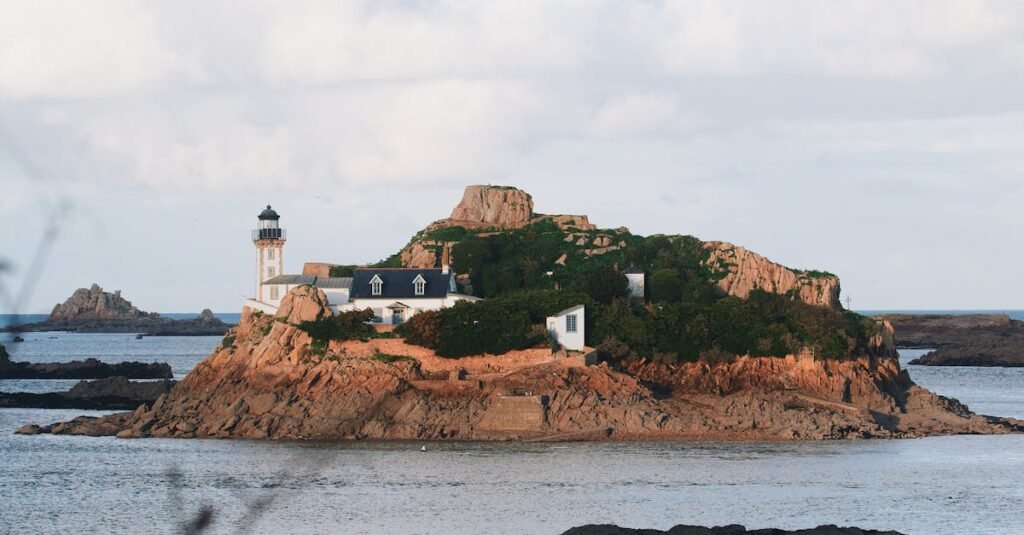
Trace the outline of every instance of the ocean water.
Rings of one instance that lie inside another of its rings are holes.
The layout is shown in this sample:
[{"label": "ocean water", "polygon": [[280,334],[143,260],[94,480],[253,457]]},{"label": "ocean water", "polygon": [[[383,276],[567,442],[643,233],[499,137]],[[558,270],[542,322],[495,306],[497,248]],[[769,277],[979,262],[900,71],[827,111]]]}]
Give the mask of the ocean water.
[{"label": "ocean water", "polygon": [[[49,423],[96,412],[0,408],[0,533],[173,533],[205,506],[212,509],[213,532],[318,533],[556,533],[583,523],[605,523],[665,529],[679,523],[708,524],[742,523],[749,527],[798,528],[833,523],[916,534],[1023,533],[1019,507],[1024,501],[1024,436],[968,436],[905,440],[780,443],[613,443],[521,444],[437,443],[397,442],[347,442],[343,443],[99,438],[12,435],[24,423]],[[219,344],[218,338],[145,338],[136,342],[133,336],[32,333],[17,349],[17,359],[35,361],[94,356],[110,360],[170,360],[177,376],[183,374]],[[940,394],[955,396],[980,412],[1024,418],[1024,369],[910,367],[912,378]],[[900,359],[905,363],[922,352],[905,351]],[[0,390],[9,390],[12,384],[0,380]]]}]

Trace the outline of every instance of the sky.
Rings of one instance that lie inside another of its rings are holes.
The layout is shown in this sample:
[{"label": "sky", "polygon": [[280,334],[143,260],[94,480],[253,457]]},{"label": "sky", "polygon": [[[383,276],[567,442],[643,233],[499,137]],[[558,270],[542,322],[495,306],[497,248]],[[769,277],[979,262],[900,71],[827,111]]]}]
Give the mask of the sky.
[{"label": "sky", "polygon": [[835,272],[854,309],[1024,309],[1024,247],[1024,3],[1011,1],[579,1],[157,2],[0,0],[0,303],[19,312],[46,312],[76,289],[96,282],[145,310],[165,312],[236,311],[253,289],[255,254],[249,234],[262,207],[272,203],[288,233],[284,268],[297,273],[305,260],[363,264],[397,252],[419,228],[450,214],[466,184],[515,185],[533,194],[537,212],[584,214],[601,227],[628,226],[635,234],[676,233],[740,244],[787,266]]}]

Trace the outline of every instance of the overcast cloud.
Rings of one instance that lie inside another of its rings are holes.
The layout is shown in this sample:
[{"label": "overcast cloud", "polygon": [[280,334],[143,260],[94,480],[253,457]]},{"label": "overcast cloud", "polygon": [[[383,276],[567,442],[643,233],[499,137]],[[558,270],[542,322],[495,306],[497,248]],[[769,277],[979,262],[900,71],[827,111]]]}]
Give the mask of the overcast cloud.
[{"label": "overcast cloud", "polygon": [[396,252],[419,227],[449,214],[467,183],[501,183],[531,191],[539,212],[588,214],[597,225],[733,241],[790,266],[835,271],[856,308],[1024,308],[1018,267],[1024,264],[1024,150],[1024,3],[1010,1],[646,2],[412,2],[69,2],[3,0],[0,7],[0,253],[15,269],[1,280],[16,289],[26,275],[48,220],[65,206],[57,242],[26,311],[45,312],[76,288],[93,282],[122,291],[142,309],[162,311],[237,311],[251,289],[254,252],[248,234],[262,205],[272,203],[289,232],[285,267],[298,272],[303,261],[368,262]]}]

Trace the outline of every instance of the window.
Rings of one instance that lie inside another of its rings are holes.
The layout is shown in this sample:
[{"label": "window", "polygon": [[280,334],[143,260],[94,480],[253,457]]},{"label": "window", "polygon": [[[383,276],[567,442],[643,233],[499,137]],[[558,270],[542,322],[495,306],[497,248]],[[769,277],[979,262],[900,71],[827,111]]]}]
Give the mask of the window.
[{"label": "window", "polygon": [[425,281],[422,279],[417,279],[414,283],[415,291],[415,295],[424,295],[425,291]]},{"label": "window", "polygon": [[572,314],[566,316],[566,333],[577,333],[577,315]]},{"label": "window", "polygon": [[273,248],[269,249],[268,250],[267,256],[269,260],[274,260],[275,258],[275,249],[271,249]]},{"label": "window", "polygon": [[382,292],[382,281],[378,279],[374,279],[376,280],[371,281],[371,291],[372,295],[379,296]]},{"label": "window", "polygon": [[279,299],[279,288],[275,285],[276,286],[271,286],[270,291],[270,298],[271,300],[275,300]]},{"label": "window", "polygon": [[267,271],[268,273],[268,278],[272,278],[275,277],[276,273],[276,271],[274,267],[269,267]]}]

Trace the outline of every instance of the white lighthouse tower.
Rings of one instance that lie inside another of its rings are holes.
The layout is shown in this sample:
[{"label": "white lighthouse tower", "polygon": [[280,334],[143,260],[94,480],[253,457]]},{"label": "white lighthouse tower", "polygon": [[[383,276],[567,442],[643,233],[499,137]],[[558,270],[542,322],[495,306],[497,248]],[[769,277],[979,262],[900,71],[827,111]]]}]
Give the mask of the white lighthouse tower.
[{"label": "white lighthouse tower", "polygon": [[257,250],[256,291],[255,300],[260,303],[277,304],[283,296],[277,295],[279,288],[275,285],[265,285],[266,281],[283,274],[283,249],[286,239],[286,231],[279,226],[280,215],[268,205],[258,216],[258,227],[252,231],[252,240]]}]

